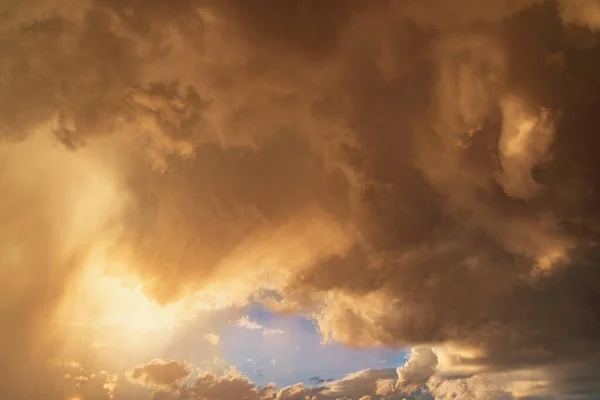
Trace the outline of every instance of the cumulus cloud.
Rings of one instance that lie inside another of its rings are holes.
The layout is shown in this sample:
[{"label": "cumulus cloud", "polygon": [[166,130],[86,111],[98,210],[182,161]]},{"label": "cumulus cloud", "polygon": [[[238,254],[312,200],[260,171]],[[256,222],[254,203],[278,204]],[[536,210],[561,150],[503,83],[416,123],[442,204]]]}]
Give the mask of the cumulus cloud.
[{"label": "cumulus cloud", "polygon": [[430,378],[435,374],[438,361],[436,354],[429,347],[413,347],[411,350],[410,357],[404,366],[398,368],[397,371],[398,377],[397,388],[403,391],[412,392],[416,389],[425,385]]},{"label": "cumulus cloud", "polygon": [[258,387],[246,377],[234,369],[233,369],[218,377],[214,371],[205,371],[200,373],[192,384],[185,386],[180,389],[180,394],[183,398],[217,400],[235,399],[260,400],[273,398],[275,389],[272,384],[262,387]]},{"label": "cumulus cloud", "polygon": [[460,379],[449,381],[444,381],[436,384],[434,383],[431,390],[436,400],[459,399],[484,399],[507,400],[511,400],[514,398],[512,393],[508,392],[492,387],[485,383],[481,382],[480,377],[475,377],[477,378]]},{"label": "cumulus cloud", "polygon": [[[36,0],[4,2],[0,9],[0,192],[2,302],[1,369],[9,372],[7,397],[25,397],[54,386],[45,366],[75,334],[55,320],[68,318],[78,280],[90,266],[91,253],[106,252],[104,273],[141,282],[139,294],[160,309],[206,290],[228,295],[226,303],[244,304],[251,298],[281,312],[299,312],[314,316],[326,338],[353,346],[447,344],[477,349],[472,357],[455,357],[456,369],[476,366],[489,372],[578,364],[550,374],[556,393],[566,393],[586,367],[598,364],[597,259],[598,214],[597,115],[600,59],[596,0],[426,1],[266,1],[251,6],[245,1]],[[423,384],[435,357],[415,349],[414,360],[399,370],[403,386]],[[140,365],[134,374],[148,384],[161,381]],[[234,375],[225,377],[259,397],[261,391]],[[373,386],[372,397],[390,388],[389,376]],[[205,382],[217,397],[220,377],[206,375]],[[272,333],[247,319],[245,327]],[[185,365],[170,380],[184,380]],[[154,362],[152,371],[176,366]],[[22,385],[32,376],[39,376],[39,384]],[[439,396],[450,385],[438,386]]]},{"label": "cumulus cloud", "polygon": [[147,364],[135,367],[127,373],[128,378],[132,381],[139,383],[143,385],[152,387],[169,386],[177,384],[184,380],[190,375],[190,371],[186,365],[173,361],[168,362],[160,359],[156,359]]},{"label": "cumulus cloud", "polygon": [[[366,398],[377,400],[381,399],[394,400],[402,398],[400,394],[392,390],[382,393],[379,389],[379,382],[386,380],[393,380],[396,375],[394,369],[376,370],[365,370],[350,374],[339,380],[330,380],[315,387],[311,387],[301,383],[285,387],[279,389],[273,384],[258,386],[247,377],[234,368],[230,368],[221,373],[219,373],[211,369],[201,371],[193,382],[168,388],[163,386],[150,395],[155,399],[166,399],[177,398],[209,400],[241,399],[248,400],[309,400],[360,399]],[[146,385],[144,381],[136,380],[135,384]]]}]

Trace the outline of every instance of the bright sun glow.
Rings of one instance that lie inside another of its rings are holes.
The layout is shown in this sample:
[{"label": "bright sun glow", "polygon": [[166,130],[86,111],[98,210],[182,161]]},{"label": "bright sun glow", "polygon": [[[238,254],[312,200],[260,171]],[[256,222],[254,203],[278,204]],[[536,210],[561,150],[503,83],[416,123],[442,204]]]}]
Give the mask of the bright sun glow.
[{"label": "bright sun glow", "polygon": [[[147,340],[168,339],[179,322],[192,316],[192,310],[181,303],[177,303],[161,306],[147,297],[142,290],[142,285],[132,277],[121,278],[104,275],[104,267],[92,262],[85,273],[81,276],[77,291],[71,294],[68,303],[68,323],[73,326],[91,326],[97,337],[93,337],[95,347],[104,347],[108,341],[116,339],[143,346]],[[91,261],[96,261],[94,256]]]}]

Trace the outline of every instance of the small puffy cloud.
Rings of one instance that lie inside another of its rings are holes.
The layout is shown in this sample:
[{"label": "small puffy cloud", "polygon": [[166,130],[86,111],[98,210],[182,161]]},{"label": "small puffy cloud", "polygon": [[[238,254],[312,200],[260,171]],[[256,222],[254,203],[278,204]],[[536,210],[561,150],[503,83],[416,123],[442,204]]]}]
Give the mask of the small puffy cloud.
[{"label": "small puffy cloud", "polygon": [[204,336],[205,340],[206,340],[213,345],[218,345],[220,342],[220,336],[216,334],[212,333],[209,333]]},{"label": "small puffy cloud", "polygon": [[156,359],[147,364],[138,366],[128,371],[126,375],[130,381],[144,386],[155,387],[162,387],[177,384],[184,380],[191,374],[186,364],[173,361],[168,362],[160,359]]},{"label": "small puffy cloud", "polygon": [[63,376],[63,380],[60,385],[68,398],[86,398],[115,399],[118,387],[119,375],[115,373],[110,373],[104,370],[99,371],[86,368],[82,364],[75,362],[70,362],[66,363],[57,363],[57,366],[64,371],[71,371]]}]

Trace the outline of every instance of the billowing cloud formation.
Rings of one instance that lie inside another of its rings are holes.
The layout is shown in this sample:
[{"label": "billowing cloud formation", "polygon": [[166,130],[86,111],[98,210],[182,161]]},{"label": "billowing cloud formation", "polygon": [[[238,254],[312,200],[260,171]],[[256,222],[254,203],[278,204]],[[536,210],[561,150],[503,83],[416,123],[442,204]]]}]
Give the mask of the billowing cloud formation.
[{"label": "billowing cloud formation", "polygon": [[[548,396],[548,382],[543,372],[535,370],[492,374],[479,374],[469,378],[444,377],[434,371],[436,362],[431,349],[422,346],[414,350],[405,366],[398,368],[398,375],[392,370],[366,370],[351,374],[338,381],[333,381],[321,386],[314,387],[298,384],[278,389],[272,383],[260,388],[236,370],[230,370],[220,375],[211,370],[202,371],[192,383],[160,389],[152,394],[154,399],[187,399],[220,400],[228,399],[263,400],[383,400],[418,399],[422,400],[477,399],[509,400],[525,394]],[[407,374],[420,375],[408,383]]]},{"label": "billowing cloud formation", "polygon": [[[11,398],[23,387],[51,387],[52,378],[24,386],[31,376],[48,376],[41,364],[57,355],[70,330],[55,323],[54,313],[68,311],[64,304],[93,253],[106,252],[105,273],[119,277],[135,275],[143,294],[162,306],[189,299],[204,289],[226,294],[227,302],[262,301],[275,310],[311,314],[327,338],[355,346],[436,344],[475,349],[470,357],[452,357],[455,369],[499,373],[514,369],[554,367],[548,378],[555,393],[568,394],[576,380],[592,394],[600,355],[597,338],[600,325],[598,277],[598,141],[596,134],[600,62],[598,5],[594,0],[428,1],[263,1],[258,5],[243,1],[36,0],[4,2],[0,11],[0,188],[2,301],[1,370],[12,371],[5,392]],[[421,384],[414,362],[400,370],[402,384]]]},{"label": "billowing cloud formation", "polygon": [[178,395],[180,398],[216,400],[237,399],[257,400],[268,399],[272,399],[275,395],[274,391],[275,389],[271,384],[264,387],[257,387],[246,377],[235,370],[231,370],[218,377],[214,371],[205,371],[200,373],[192,384],[184,386],[178,389]]},{"label": "billowing cloud formation", "polygon": [[327,383],[321,387],[313,390],[314,394],[318,393],[318,398],[356,398],[362,396],[372,396],[376,399],[379,395],[384,396],[388,395],[390,391],[385,387],[389,380],[396,380],[396,375],[393,370],[364,370],[346,376],[343,379]]},{"label": "billowing cloud formation", "polygon": [[300,384],[290,386],[278,389],[272,384],[261,387],[256,386],[253,382],[239,372],[234,369],[219,375],[211,370],[201,371],[192,383],[166,389],[153,393],[155,397],[196,399],[209,400],[241,399],[250,400],[308,400],[358,399],[364,396],[373,396],[374,399],[384,398],[394,400],[397,396],[392,392],[383,394],[377,393],[377,382],[384,379],[394,379],[396,375],[393,370],[366,370],[351,374],[340,380],[330,382],[325,385],[317,387],[310,387]]},{"label": "billowing cloud formation", "polygon": [[436,355],[430,348],[424,347],[416,347],[411,350],[410,358],[403,367],[399,367],[397,371],[398,377],[397,387],[403,391],[412,392],[418,388],[424,386],[430,378],[434,375],[438,360]]}]

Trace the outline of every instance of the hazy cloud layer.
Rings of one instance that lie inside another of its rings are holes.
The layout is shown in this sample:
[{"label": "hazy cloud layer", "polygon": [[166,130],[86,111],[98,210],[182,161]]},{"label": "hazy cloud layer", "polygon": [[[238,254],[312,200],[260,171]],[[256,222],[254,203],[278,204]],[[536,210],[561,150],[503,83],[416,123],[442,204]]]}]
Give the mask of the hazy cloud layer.
[{"label": "hazy cloud layer", "polygon": [[[558,395],[597,393],[600,313],[598,260],[600,141],[596,136],[600,61],[600,7],[596,0],[428,1],[242,1],[38,0],[33,2],[5,1],[0,6],[0,255],[1,295],[0,369],[9,372],[0,392],[11,398],[28,398],[41,391],[60,398],[49,366],[75,334],[61,323],[81,301],[72,295],[89,269],[139,283],[139,291],[161,306],[183,303],[198,308],[197,292],[211,289],[222,303],[239,305],[251,298],[282,312],[301,312],[316,318],[325,338],[356,346],[445,345],[471,349],[469,356],[443,357],[415,350],[410,363],[400,369],[397,388],[429,382],[420,360],[444,362],[463,373],[455,383],[439,383],[431,392],[442,399],[454,384],[479,387],[466,371],[494,374],[540,368],[547,372],[547,388]],[[257,396],[263,393],[238,375],[224,378]],[[219,396],[220,377],[206,375],[211,396]],[[391,390],[390,381],[383,380],[375,390]],[[90,306],[89,317],[93,323],[98,309]],[[150,381],[156,380],[143,370],[138,377]],[[303,387],[285,389],[299,397]],[[185,389],[202,394],[203,385]]]}]

